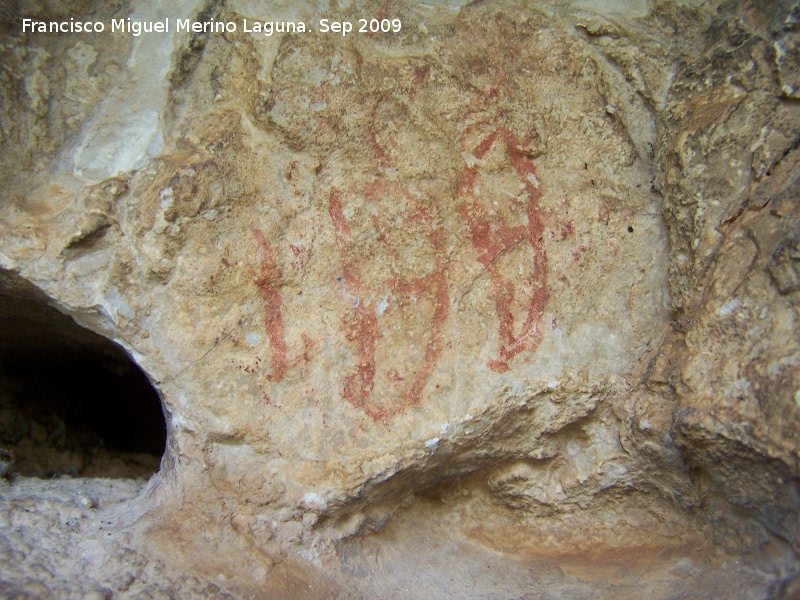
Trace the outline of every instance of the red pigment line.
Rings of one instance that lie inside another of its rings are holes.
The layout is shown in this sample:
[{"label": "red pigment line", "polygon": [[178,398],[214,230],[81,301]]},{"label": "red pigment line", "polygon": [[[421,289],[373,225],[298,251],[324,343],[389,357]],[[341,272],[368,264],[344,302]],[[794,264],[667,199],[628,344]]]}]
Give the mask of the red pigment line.
[{"label": "red pigment line", "polygon": [[389,12],[390,0],[386,0],[377,13],[375,19],[382,20],[386,18]]},{"label": "red pigment line", "polygon": [[378,165],[384,165],[388,162],[389,154],[386,148],[378,141],[378,131],[375,123],[381,123],[385,120],[380,118],[377,114],[384,96],[379,93],[372,93],[372,102],[371,116],[369,121],[368,134],[367,138],[372,154]]},{"label": "red pigment line", "polygon": [[369,137],[369,141],[372,152],[376,160],[381,164],[384,162],[387,156],[386,150],[383,147],[378,141],[377,136],[377,132],[371,130]]},{"label": "red pigment line", "polygon": [[[499,138],[505,141],[510,163],[516,171],[528,197],[526,209],[527,225],[510,227],[501,216],[491,217],[479,202],[473,189],[478,173],[477,165],[464,168],[458,192],[472,199],[459,205],[458,211],[468,224],[471,244],[479,253],[478,260],[485,267],[489,274],[498,322],[500,343],[498,359],[489,361],[490,368],[498,373],[509,370],[508,362],[523,351],[535,351],[543,339],[544,331],[542,324],[543,313],[548,299],[547,286],[547,259],[543,238],[544,227],[539,211],[538,203],[542,196],[542,191],[530,180],[536,176],[534,163],[521,149],[519,140],[507,128],[499,128],[479,143],[471,153],[478,159],[482,159]],[[515,320],[511,309],[516,291],[513,281],[503,278],[496,261],[503,253],[522,241],[527,241],[533,251],[533,288],[520,334],[515,336]]]},{"label": "red pigment line", "polygon": [[[413,293],[421,297],[429,290],[434,289],[434,315],[429,337],[422,363],[410,385],[403,395],[403,402],[394,412],[400,412],[409,407],[419,405],[421,401],[421,396],[431,377],[438,363],[443,346],[442,339],[443,328],[449,315],[450,302],[449,297],[449,286],[447,282],[447,264],[444,258],[446,237],[443,231],[432,228],[429,236],[435,252],[435,264],[434,271],[428,275],[404,282],[394,282],[396,291],[404,293]],[[424,207],[420,207],[418,214],[425,220],[430,220]]]},{"label": "red pigment line", "polygon": [[421,85],[427,78],[429,74],[430,70],[430,66],[426,64],[419,67],[415,68],[413,72],[414,74],[413,80],[413,84],[415,88]]},{"label": "red pigment line", "polygon": [[329,214],[333,224],[336,244],[340,251],[349,244],[351,233],[343,212],[343,209],[338,190],[333,189],[329,196]]},{"label": "red pigment line", "polygon": [[[386,0],[382,6],[379,9],[377,13],[374,18],[380,21],[386,18],[389,12],[390,0]],[[369,38],[370,37],[374,37],[377,32],[371,31],[367,34]]]},{"label": "red pigment line", "polygon": [[288,350],[286,342],[281,310],[282,298],[278,290],[278,281],[280,277],[280,272],[272,257],[272,251],[262,231],[257,228],[253,228],[253,234],[258,245],[261,262],[260,271],[257,277],[256,284],[263,299],[265,328],[270,343],[272,370],[271,380],[279,383],[284,377],[288,368],[287,354]]},{"label": "red pigment line", "polygon": [[495,142],[501,130],[497,130],[489,135],[481,142],[475,148],[472,153],[477,159],[482,159],[485,154],[489,151]]},{"label": "red pigment line", "polygon": [[[399,193],[418,208],[406,221],[420,221],[430,231],[429,238],[435,252],[435,266],[432,273],[409,280],[390,280],[386,282],[396,293],[414,294],[422,298],[434,291],[434,313],[428,341],[421,365],[402,394],[400,402],[393,407],[379,406],[369,400],[374,388],[376,372],[375,358],[376,342],[381,336],[377,316],[373,308],[360,303],[345,321],[346,338],[357,343],[357,365],[355,371],[345,377],[343,396],[352,405],[362,409],[373,420],[386,422],[392,417],[421,402],[421,396],[436,367],[443,347],[442,336],[444,326],[449,314],[449,289],[447,281],[447,264],[445,258],[446,237],[443,231],[437,229],[424,206],[405,190],[398,190],[396,184],[383,181],[374,181],[363,188],[364,197],[377,202],[380,195],[388,195],[394,192]],[[350,229],[343,211],[338,191],[333,190],[329,199],[329,214],[333,223],[337,248],[341,258],[344,282],[349,293],[359,298],[368,295],[359,271],[354,265],[355,259],[348,255],[353,251]],[[373,221],[373,227],[377,228],[377,223]]]},{"label": "red pigment line", "polygon": [[[359,303],[354,309],[351,319],[345,319],[345,333],[347,340],[357,342],[357,363],[355,372],[345,376],[343,392],[344,399],[356,407],[364,409],[373,419],[384,419],[383,415],[375,413],[368,401],[374,387],[375,377],[375,342],[381,335],[378,327],[377,316],[363,304]],[[354,266],[353,261],[348,255],[352,248],[350,229],[343,211],[342,203],[337,190],[332,190],[329,197],[329,214],[334,227],[336,245],[341,259],[344,283],[350,294],[360,299],[362,295],[362,282],[359,270]]]},{"label": "red pigment line", "polygon": [[449,299],[448,286],[445,278],[446,274],[437,264],[437,271],[430,276],[419,281],[428,289],[431,283],[435,286],[435,293],[433,323],[422,364],[411,385],[404,395],[404,402],[401,409],[418,405],[421,400],[421,396],[431,377],[437,365],[442,349],[442,332],[444,324],[449,315]]},{"label": "red pigment line", "polygon": [[413,73],[412,86],[409,92],[409,98],[414,99],[419,89],[429,76],[430,66],[427,64],[413,69]]},{"label": "red pigment line", "polygon": [[437,365],[442,349],[442,331],[449,314],[449,286],[447,282],[447,263],[445,257],[446,237],[443,231],[436,228],[428,211],[415,197],[403,189],[397,190],[398,185],[385,181],[376,180],[364,187],[364,195],[375,200],[378,194],[390,195],[393,190],[399,193],[418,209],[406,219],[410,221],[419,221],[430,230],[429,238],[435,254],[435,265],[432,273],[409,281],[391,280],[388,285],[397,292],[412,293],[422,298],[431,288],[435,288],[434,310],[433,321],[422,364],[409,386],[402,395],[402,402],[389,413],[392,416],[420,403],[422,394]]},{"label": "red pigment line", "polygon": [[357,341],[357,363],[355,372],[345,376],[343,391],[344,398],[354,406],[363,409],[373,418],[382,416],[373,413],[375,409],[369,404],[369,399],[374,387],[376,370],[375,363],[375,342],[377,338],[381,337],[375,313],[361,303],[354,311],[351,321],[346,324],[346,338],[350,341]]},{"label": "red pigment line", "polygon": [[542,190],[534,186],[531,178],[537,181],[534,162],[526,156],[518,144],[509,144],[509,153],[512,164],[516,169],[529,197],[527,212],[529,239],[533,252],[533,275],[534,287],[527,317],[523,327],[523,336],[530,336],[532,346],[537,347],[541,343],[544,333],[542,322],[543,313],[548,300],[547,281],[547,256],[544,247],[544,224],[541,218],[538,203],[543,195]]}]

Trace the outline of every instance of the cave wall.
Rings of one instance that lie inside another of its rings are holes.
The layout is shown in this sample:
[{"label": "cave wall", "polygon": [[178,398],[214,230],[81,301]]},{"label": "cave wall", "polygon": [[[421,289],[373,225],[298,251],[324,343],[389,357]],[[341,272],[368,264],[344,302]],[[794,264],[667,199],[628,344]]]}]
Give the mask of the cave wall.
[{"label": "cave wall", "polygon": [[[790,2],[641,2],[280,4],[230,2],[21,4],[8,8],[2,29],[0,257],[2,276],[23,279],[78,325],[114,341],[143,369],[162,399],[169,437],[160,472],[137,502],[137,520],[118,523],[138,547],[186,569],[244,573],[240,590],[263,589],[286,560],[296,561],[299,581],[318,568],[337,586],[358,588],[347,574],[348,547],[363,555],[370,540],[401,517],[418,530],[459,513],[456,528],[484,546],[517,555],[707,546],[735,554],[782,547],[780,566],[747,585],[785,587],[800,540],[798,484],[798,155],[798,6]],[[236,32],[125,35],[21,33],[20,19],[60,19],[88,13],[98,20],[183,18],[238,22]],[[341,35],[317,32],[320,18],[356,21],[367,14],[402,20],[401,32]],[[310,34],[246,33],[241,25],[267,16],[315,24]],[[254,557],[202,559],[198,528]]]}]

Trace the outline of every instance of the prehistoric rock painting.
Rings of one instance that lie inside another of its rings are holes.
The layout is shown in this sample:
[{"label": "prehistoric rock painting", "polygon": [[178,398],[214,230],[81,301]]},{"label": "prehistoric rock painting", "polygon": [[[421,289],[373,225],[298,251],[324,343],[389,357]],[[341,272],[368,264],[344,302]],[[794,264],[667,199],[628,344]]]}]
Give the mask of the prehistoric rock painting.
[{"label": "prehistoric rock painting", "polygon": [[[373,209],[369,217],[370,227],[378,250],[374,252],[359,243],[353,233],[351,223],[345,215],[341,191],[333,189],[329,197],[329,213],[334,229],[335,241],[341,260],[341,281],[349,298],[350,305],[343,319],[345,336],[349,344],[355,345],[355,365],[353,371],[345,375],[342,395],[350,404],[364,410],[372,419],[385,421],[409,407],[417,405],[442,352],[442,330],[449,313],[449,298],[445,249],[445,234],[436,224],[425,204],[401,184],[375,180],[359,193]],[[376,356],[380,339],[390,334],[388,327],[382,330],[380,322],[394,323],[395,328],[411,326],[410,322],[424,312],[428,312],[418,337],[428,336],[421,359],[414,365],[397,357],[396,364],[376,366]],[[423,235],[425,239],[415,239],[414,246],[423,245],[430,260],[414,262],[402,259],[401,236],[393,241],[390,230],[411,232]],[[401,267],[393,272],[375,267],[376,254]],[[376,379],[379,375],[388,381],[381,383],[387,390],[396,389],[396,393],[376,394]],[[392,223],[386,216],[391,213]]]},{"label": "prehistoric rock painting", "polygon": [[[497,358],[490,360],[488,364],[495,373],[508,371],[510,360],[522,352],[536,350],[544,336],[543,312],[548,299],[547,282],[547,258],[543,243],[543,225],[538,206],[542,193],[533,162],[523,149],[523,145],[512,132],[504,128],[499,128],[483,139],[470,151],[475,161],[464,168],[459,187],[459,196],[465,200],[458,205],[458,212],[468,225],[471,244],[478,254],[477,259],[489,274],[499,331],[499,349]],[[515,190],[500,190],[488,180],[489,174],[483,172],[479,162],[495,148],[499,152],[503,143],[508,161],[518,179]],[[505,276],[501,270],[502,260],[518,259],[518,269]],[[527,277],[523,273],[523,264],[527,271]]]},{"label": "prehistoric rock painting", "polygon": [[[443,350],[443,329],[449,315],[450,297],[447,276],[447,233],[437,225],[428,198],[408,185],[379,178],[361,187],[348,190],[332,189],[328,197],[328,209],[341,268],[337,286],[343,305],[342,327],[347,346],[351,351],[352,368],[344,374],[341,397],[377,421],[385,421],[420,402]],[[523,352],[536,351],[544,336],[543,314],[547,301],[547,262],[539,204],[542,194],[533,161],[526,153],[524,145],[510,130],[500,127],[484,137],[468,152],[472,155],[460,176],[457,211],[467,225],[468,239],[488,277],[498,330],[498,352],[487,364],[495,372],[509,371],[511,360]],[[282,313],[282,300],[279,290],[280,271],[275,261],[274,251],[260,229],[252,229],[261,259],[255,282],[263,301],[265,330],[269,339],[271,358],[271,382],[282,382],[290,366]]]},{"label": "prehistoric rock painting", "polygon": [[280,271],[273,258],[273,250],[260,229],[253,228],[253,233],[258,246],[260,258],[260,269],[256,276],[256,283],[264,305],[264,317],[265,329],[270,343],[272,372],[269,378],[274,382],[280,382],[284,377],[288,367],[287,352],[281,308],[282,298],[278,290],[278,281],[280,277]]}]

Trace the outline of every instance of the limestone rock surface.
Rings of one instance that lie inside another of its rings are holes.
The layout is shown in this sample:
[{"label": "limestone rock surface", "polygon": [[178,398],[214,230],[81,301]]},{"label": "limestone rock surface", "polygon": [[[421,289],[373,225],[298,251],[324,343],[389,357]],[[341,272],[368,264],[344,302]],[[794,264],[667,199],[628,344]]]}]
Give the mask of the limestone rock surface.
[{"label": "limestone rock surface", "polygon": [[[167,426],[166,451],[150,483],[86,479],[46,482],[18,477],[3,485],[0,584],[12,594],[95,597],[687,597],[791,598],[799,587],[800,240],[797,49],[800,8],[796,3],[642,1],[280,3],[249,0],[109,3],[52,1],[4,8],[0,47],[0,316],[20,314],[35,300],[115,343],[139,366],[160,396]],[[78,15],[98,20],[173,21],[170,33],[23,33],[22,19],[65,20]],[[354,23],[363,18],[400,22],[399,31],[322,33],[322,19]],[[245,31],[244,22],[303,22],[308,32],[265,34]],[[176,19],[236,23],[235,31],[176,31]],[[23,561],[52,537],[59,549],[33,566]],[[85,502],[81,485],[102,490]]]}]

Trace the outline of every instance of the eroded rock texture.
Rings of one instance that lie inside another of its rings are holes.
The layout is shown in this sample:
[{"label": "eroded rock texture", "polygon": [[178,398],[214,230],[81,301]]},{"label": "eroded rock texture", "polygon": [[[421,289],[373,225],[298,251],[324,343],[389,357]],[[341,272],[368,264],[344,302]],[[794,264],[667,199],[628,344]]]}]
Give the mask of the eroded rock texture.
[{"label": "eroded rock texture", "polygon": [[[275,4],[232,0],[202,3],[18,3],[3,10],[0,299],[12,308],[16,289],[34,287],[28,298],[119,344],[146,374],[162,399],[169,436],[160,469],[143,491],[98,480],[47,483],[13,477],[12,456],[6,455],[0,583],[10,594],[154,597],[792,597],[800,592],[798,465],[800,234],[798,184],[800,7],[795,3],[628,2]],[[75,17],[231,21],[239,27],[228,33],[70,34],[22,33],[21,20]],[[318,32],[320,19],[374,18],[400,19],[401,32],[341,35]],[[244,32],[243,20],[304,21],[312,32],[268,35]],[[37,534],[46,527],[56,550],[32,564]],[[85,501],[80,485],[101,490]]]}]

